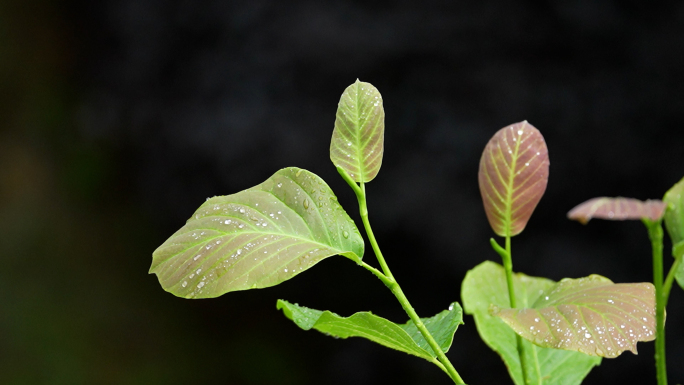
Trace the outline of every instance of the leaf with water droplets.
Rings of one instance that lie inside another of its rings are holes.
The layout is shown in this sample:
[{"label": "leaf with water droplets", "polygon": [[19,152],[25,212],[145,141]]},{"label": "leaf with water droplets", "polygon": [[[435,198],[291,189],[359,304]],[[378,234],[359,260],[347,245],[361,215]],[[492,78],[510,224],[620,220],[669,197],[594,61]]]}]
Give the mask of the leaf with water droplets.
[{"label": "leaf with water droplets", "polygon": [[500,236],[514,236],[523,231],[533,212],[544,193],[548,182],[549,166],[548,150],[543,137],[537,129],[526,121],[502,128],[491,138],[482,154],[478,176],[479,186],[487,217],[494,232]]},{"label": "leaf with water droplets", "polygon": [[384,148],[384,113],[382,97],[377,89],[369,83],[362,82],[358,80],[348,87],[341,96],[338,106],[335,124],[330,147],[330,154],[333,164],[342,168],[357,182],[369,182],[375,178],[381,166]]},{"label": "leaf with water droplets", "polygon": [[364,249],[363,240],[355,224],[340,205],[330,187],[318,176],[305,170],[292,167],[280,170],[261,184],[233,195],[213,197],[202,204],[189,221],[154,252],[150,273],[156,273],[164,289],[178,296],[189,298],[211,298],[233,291],[274,286],[299,274],[327,257],[339,254],[360,262]]},{"label": "leaf with water droplets", "polygon": [[[285,316],[294,322],[304,330],[315,329],[328,335],[339,338],[362,337],[387,347],[420,357],[435,363],[436,355],[413,322],[409,321],[405,324],[397,324],[368,312],[359,312],[349,317],[341,317],[329,311],[320,311],[293,304],[283,300],[278,300],[277,309],[282,309]],[[421,318],[427,329],[433,336],[443,352],[447,353],[452,343],[454,334],[459,325],[463,323],[461,306],[455,301],[448,309],[430,318]]]},{"label": "leaf with water droplets", "polygon": [[655,339],[655,290],[652,283],[615,284],[607,278],[597,275],[592,275],[581,279],[564,279],[545,291],[530,308],[518,309],[501,309],[495,306],[491,309],[492,315],[499,317],[524,338],[542,347],[578,351],[586,354],[612,358],[616,357],[626,350],[637,353],[636,345],[637,341],[650,341]]},{"label": "leaf with water droplets", "polygon": [[[487,260],[468,272],[462,284],[462,300],[465,313],[473,315],[478,332],[485,343],[502,357],[514,382],[518,385],[523,385],[520,361],[517,349],[516,334],[503,320],[490,314],[490,305],[503,308],[510,305],[505,272],[502,266]],[[539,347],[523,339],[525,358],[529,383],[549,385],[579,385],[593,367],[600,364],[602,358],[585,355],[579,352]],[[554,286],[554,282],[544,278],[532,277],[516,273],[513,277],[517,303],[524,308],[536,302],[543,292]]]},{"label": "leaf with water droplets", "polygon": [[584,202],[571,210],[567,215],[569,219],[576,220],[584,224],[593,218],[613,220],[631,220],[648,219],[654,221],[659,220],[663,215],[667,205],[663,202],[658,200],[653,200],[641,201],[636,199],[619,197],[615,198],[605,197],[597,197]]}]

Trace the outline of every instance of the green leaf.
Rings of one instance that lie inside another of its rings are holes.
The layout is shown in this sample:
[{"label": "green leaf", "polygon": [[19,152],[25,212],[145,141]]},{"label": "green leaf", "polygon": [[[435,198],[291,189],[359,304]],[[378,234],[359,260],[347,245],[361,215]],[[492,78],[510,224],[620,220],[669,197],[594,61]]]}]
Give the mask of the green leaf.
[{"label": "green leaf", "polygon": [[330,187],[318,176],[305,170],[292,167],[280,170],[261,184],[233,195],[213,197],[202,204],[189,221],[154,252],[150,273],[157,274],[162,287],[175,295],[187,298],[211,298],[233,291],[273,286],[291,278],[326,258],[338,254],[357,261],[362,259],[364,248],[363,239],[354,223],[340,205]]},{"label": "green leaf", "polygon": [[567,215],[569,219],[576,220],[584,224],[593,218],[612,220],[631,220],[648,219],[652,221],[656,221],[663,217],[667,204],[658,200],[653,200],[641,201],[636,199],[619,197],[614,198],[606,197],[597,197],[586,201],[572,209]]},{"label": "green leaf", "polygon": [[[384,346],[423,358],[434,363],[436,355],[411,320],[402,325],[397,324],[368,312],[359,312],[349,317],[341,317],[329,311],[320,311],[292,304],[283,300],[278,300],[276,309],[282,309],[285,316],[294,322],[304,330],[315,329],[328,335],[340,338],[357,337],[363,337]],[[448,352],[453,340],[453,336],[458,326],[463,323],[461,306],[455,301],[448,309],[432,317],[421,319],[440,346],[443,352]]]},{"label": "green leaf", "polygon": [[655,317],[655,289],[652,283],[615,284],[607,278],[597,275],[592,275],[581,279],[564,279],[545,291],[530,308],[520,309],[500,309],[496,306],[491,309],[491,314],[500,318],[522,337],[542,347],[579,351],[586,354],[612,358],[617,357],[627,349],[637,354],[636,341],[651,341],[655,339],[656,322]]},{"label": "green leaf", "polygon": [[384,113],[382,97],[377,89],[369,83],[361,82],[357,79],[355,83],[349,86],[343,93],[339,102],[330,149],[330,154],[333,164],[342,168],[357,182],[369,182],[375,178],[381,166],[384,148]]},{"label": "green leaf", "polygon": [[502,128],[491,138],[482,154],[478,177],[479,185],[487,217],[492,228],[498,236],[514,236],[523,231],[534,210],[544,193],[547,185],[549,170],[548,150],[543,137],[540,132],[526,121]]},{"label": "green leaf", "polygon": [[[523,385],[520,361],[517,351],[516,333],[502,320],[489,314],[490,305],[509,307],[509,300],[504,267],[487,260],[468,272],[462,284],[462,299],[465,312],[474,316],[477,329],[481,337],[489,347],[498,353],[504,361],[511,377],[517,385]],[[601,358],[586,355],[578,352],[538,347],[526,340],[522,340],[527,364],[528,381],[532,384],[557,385],[578,385],[593,367],[600,364]],[[530,277],[523,274],[514,274],[514,287],[518,306],[526,307],[536,302],[540,295],[553,286],[554,282],[544,278]]]},{"label": "green leaf", "polygon": [[663,200],[668,206],[664,217],[665,225],[673,245],[675,245],[684,241],[684,178],[665,193]]},{"label": "green leaf", "polygon": [[673,246],[673,256],[681,261],[678,266],[677,270],[675,272],[675,277],[678,283],[683,290],[684,288],[684,241],[681,241]]}]

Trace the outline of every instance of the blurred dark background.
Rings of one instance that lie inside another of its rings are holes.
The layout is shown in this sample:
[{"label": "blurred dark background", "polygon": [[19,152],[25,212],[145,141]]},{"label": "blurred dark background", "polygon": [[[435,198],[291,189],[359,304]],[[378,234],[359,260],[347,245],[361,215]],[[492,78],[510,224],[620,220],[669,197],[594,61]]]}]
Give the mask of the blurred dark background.
[{"label": "blurred dark background", "polygon": [[[448,378],[431,364],[358,339],[334,340],[316,332],[303,332],[274,309],[278,298],[345,315],[366,309],[401,323],[407,319],[392,296],[374,277],[342,257],[330,258],[293,280],[273,288],[233,293],[213,300],[184,300],[162,291],[155,276],[147,274],[153,250],[185,222],[206,197],[233,193],[260,183],[281,167],[299,166],[324,177],[358,224],[355,198],[329,161],[328,150],[339,96],[356,78],[373,83],[383,93],[386,116],[385,156],[380,174],[368,187],[371,220],[385,256],[420,315],[432,316],[460,298],[460,284],[467,270],[487,259],[499,261],[487,243],[492,234],[481,206],[476,177],[480,153],[497,129],[525,118],[543,132],[550,151],[551,171],[548,189],[524,233],[513,240],[515,270],[554,279],[602,274],[618,282],[651,281],[650,245],[643,224],[593,221],[586,227],[567,220],[564,214],[575,205],[596,195],[658,198],[684,175],[684,2],[541,1],[537,2],[339,1],[322,2],[105,0],[101,1],[1,0],[0,5],[0,384],[449,384]],[[449,357],[468,384],[511,384],[502,361],[480,341],[470,316],[457,333]],[[639,343],[639,356],[626,353],[592,370],[584,384],[654,384],[653,343]],[[675,285],[668,310],[668,358],[671,383],[684,382],[684,293]],[[375,265],[371,251],[365,259]]]}]

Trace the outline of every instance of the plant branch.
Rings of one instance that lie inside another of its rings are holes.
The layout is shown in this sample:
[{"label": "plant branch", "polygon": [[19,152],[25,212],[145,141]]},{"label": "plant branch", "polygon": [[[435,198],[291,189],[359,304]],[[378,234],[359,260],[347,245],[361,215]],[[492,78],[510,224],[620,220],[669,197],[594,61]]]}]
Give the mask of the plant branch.
[{"label": "plant branch", "polygon": [[679,268],[679,266],[682,262],[683,257],[675,258],[675,261],[671,267],[665,280],[663,285],[664,303],[664,307],[666,307],[669,299],[669,295],[675,278],[676,273]]},{"label": "plant branch", "polygon": [[658,385],[667,385],[666,359],[665,342],[665,331],[664,327],[665,315],[665,305],[669,292],[664,292],[663,277],[663,237],[662,220],[652,221],[645,219],[643,221],[648,230],[649,236],[651,242],[653,259],[653,278],[656,294],[656,338],[655,342],[656,348],[655,356]]},{"label": "plant branch", "polygon": [[345,170],[338,166],[337,170],[343,178],[353,189],[357,197],[361,218],[370,243],[384,274],[369,266],[364,263],[362,265],[380,278],[395,296],[400,303],[402,307],[438,357],[434,362],[441,369],[446,372],[453,381],[457,384],[465,384],[460,376],[444,353],[439,345],[427,329],[401,289],[398,283],[394,278],[380,250],[369,222],[364,183],[357,185],[346,172]]},{"label": "plant branch", "polygon": [[[512,265],[511,246],[511,240],[510,236],[506,236],[505,241],[505,249],[500,246],[493,238],[490,238],[490,243],[495,251],[502,257],[502,259],[506,275],[510,306],[512,308],[516,308],[517,305],[516,300],[514,286]],[[520,337],[516,332],[516,344],[521,366],[521,371],[524,385],[528,383],[527,368],[522,337]]]}]

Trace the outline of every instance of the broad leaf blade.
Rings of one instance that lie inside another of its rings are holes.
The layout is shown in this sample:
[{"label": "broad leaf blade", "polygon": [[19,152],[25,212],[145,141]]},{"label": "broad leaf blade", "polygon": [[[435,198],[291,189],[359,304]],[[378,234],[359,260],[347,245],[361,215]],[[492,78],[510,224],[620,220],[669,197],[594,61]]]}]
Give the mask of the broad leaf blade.
[{"label": "broad leaf blade", "polygon": [[615,284],[607,278],[595,274],[586,278],[574,279],[564,279],[546,291],[529,309],[492,309],[492,314],[504,320],[517,334],[541,347],[578,351],[586,354],[612,358],[616,357],[626,350],[637,353],[636,345],[637,341],[650,341],[655,339],[655,290],[652,283]]},{"label": "broad leaf blade", "polygon": [[684,241],[684,178],[666,192],[663,200],[668,206],[664,216],[665,224],[673,245],[677,244]]},{"label": "broad leaf blade", "polygon": [[[468,272],[463,282],[462,289],[463,304],[465,312],[474,316],[478,332],[487,345],[499,354],[505,362],[511,377],[517,385],[523,385],[521,368],[517,348],[515,332],[499,318],[490,315],[490,305],[509,307],[509,300],[505,272],[502,266],[487,260]],[[522,340],[526,354],[527,370],[529,383],[549,385],[578,385],[593,367],[600,364],[602,358],[589,356],[578,352],[538,347],[526,340]],[[544,278],[530,277],[523,274],[514,274],[514,286],[518,305],[524,307],[531,306],[545,290],[553,287],[554,282]]]},{"label": "broad leaf blade", "polygon": [[605,197],[597,197],[582,203],[571,210],[567,215],[569,219],[576,220],[584,224],[593,218],[613,220],[631,220],[648,219],[654,221],[658,220],[663,216],[666,206],[664,202],[656,200],[641,201],[636,199],[619,197],[615,198]]},{"label": "broad leaf blade", "polygon": [[[304,330],[315,329],[328,335],[340,338],[357,337],[363,337],[384,346],[423,358],[432,362],[436,355],[411,321],[406,324],[400,325],[368,312],[359,312],[349,317],[341,317],[329,311],[320,311],[296,305],[283,300],[278,300],[277,309],[282,309],[285,316],[294,322]],[[443,311],[435,316],[421,319],[444,352],[448,351],[458,325],[462,324],[462,309],[458,303],[453,303],[448,310]]]},{"label": "broad leaf blade", "polygon": [[485,148],[481,157],[478,177],[479,185],[487,217],[492,228],[498,236],[514,236],[523,231],[534,210],[544,193],[548,182],[549,166],[548,150],[543,137],[539,131],[526,121],[502,128],[492,137]]},{"label": "broad leaf blade", "polygon": [[361,82],[357,79],[355,83],[349,86],[342,95],[338,107],[335,124],[330,147],[330,154],[333,164],[341,167],[357,182],[369,182],[375,178],[381,166],[384,148],[384,113],[382,97],[377,89],[369,83]]},{"label": "broad leaf blade", "polygon": [[684,289],[684,241],[681,241],[673,246],[673,255],[675,259],[680,261],[677,269],[675,272],[675,278],[682,289]]},{"label": "broad leaf blade", "polygon": [[154,252],[150,273],[157,274],[162,287],[175,295],[190,298],[211,298],[233,291],[273,286],[291,278],[326,258],[338,254],[356,261],[362,259],[364,247],[362,238],[354,223],[340,205],[332,191],[321,178],[305,170],[292,167],[280,170],[261,184],[233,195],[213,197],[205,202],[182,228],[173,235]]}]

